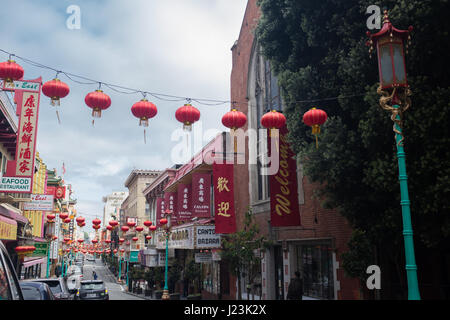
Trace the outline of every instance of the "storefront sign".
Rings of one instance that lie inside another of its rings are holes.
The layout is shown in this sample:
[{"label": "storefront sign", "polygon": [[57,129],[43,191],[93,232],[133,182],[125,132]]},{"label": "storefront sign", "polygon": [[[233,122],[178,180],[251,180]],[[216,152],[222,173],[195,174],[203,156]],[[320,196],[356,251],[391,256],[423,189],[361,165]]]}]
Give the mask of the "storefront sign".
[{"label": "storefront sign", "polygon": [[8,91],[23,90],[33,92],[39,92],[40,90],[40,84],[36,82],[22,81],[18,80],[20,81],[15,81],[12,83],[5,83],[4,80],[2,84],[2,88],[4,91]]},{"label": "storefront sign", "polygon": [[200,249],[215,248],[220,248],[221,246],[221,240],[220,235],[216,234],[215,229],[217,228],[214,226],[196,226],[196,245],[195,243],[196,248]]},{"label": "storefront sign", "polygon": [[172,211],[171,220],[171,226],[176,225],[177,219],[178,221],[177,204],[177,193],[175,192],[165,192],[164,195],[164,199],[165,209],[168,209]]},{"label": "storefront sign", "polygon": [[[297,226],[301,225],[299,209],[297,176],[295,155],[291,149],[287,139],[288,132],[285,125],[279,132],[280,133],[279,144],[279,161],[280,165],[277,174],[269,176],[270,190],[271,216],[271,226],[276,227]],[[269,152],[271,152],[271,144],[269,139]]]},{"label": "storefront sign", "polygon": [[0,182],[0,192],[17,193],[31,193],[32,189],[32,180],[31,178],[17,177],[1,177]]},{"label": "storefront sign", "polygon": [[159,197],[159,198],[156,199],[156,226],[159,227],[161,226],[160,221],[161,218],[162,220],[162,216],[165,209],[165,203],[164,198]]},{"label": "storefront sign", "polygon": [[34,245],[36,249],[33,253],[33,256],[46,256],[47,254],[48,248],[48,244],[45,242],[40,242],[42,243],[37,242],[36,241]]},{"label": "storefront sign", "polygon": [[54,199],[53,195],[46,195],[32,194],[31,197],[31,202],[25,202],[23,208],[23,210],[46,211],[53,211],[53,203]]},{"label": "storefront sign", "polygon": [[129,261],[130,263],[134,263],[139,262],[139,251],[137,250],[134,250],[130,251]]},{"label": "storefront sign", "polygon": [[203,173],[192,173],[192,215],[195,217],[210,217],[211,215],[210,201],[211,183],[211,175]]},{"label": "storefront sign", "polygon": [[[188,226],[190,227],[172,229],[169,239],[169,248],[178,249],[194,249],[194,231],[193,226]],[[157,243],[156,245],[157,249],[165,249],[166,245],[165,234],[164,232],[157,232]]]},{"label": "storefront sign", "polygon": [[192,213],[191,192],[191,185],[185,184],[179,184],[178,187],[178,195],[177,193],[178,202],[177,206],[178,212],[178,220],[183,221],[192,219]]},{"label": "storefront sign", "polygon": [[236,223],[234,203],[233,167],[233,164],[220,164],[214,163],[213,166],[214,199],[215,225],[216,233],[221,234],[227,234],[236,232]]},{"label": "storefront sign", "polygon": [[201,253],[196,253],[195,256],[195,262],[198,263],[211,263],[213,261],[212,258],[212,253],[210,252],[206,252]]},{"label": "storefront sign", "polygon": [[0,240],[16,240],[17,238],[17,222],[14,220],[0,215]]}]

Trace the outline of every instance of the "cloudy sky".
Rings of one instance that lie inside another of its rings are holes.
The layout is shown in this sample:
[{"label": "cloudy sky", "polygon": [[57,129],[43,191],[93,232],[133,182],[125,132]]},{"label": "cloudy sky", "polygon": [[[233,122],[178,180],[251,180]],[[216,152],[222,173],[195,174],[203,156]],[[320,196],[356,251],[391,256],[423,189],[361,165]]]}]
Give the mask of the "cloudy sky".
[{"label": "cloudy sky", "polygon": [[[60,70],[99,81],[150,92],[162,93],[181,97],[220,100],[230,100],[231,47],[238,38],[247,0],[61,0],[21,0],[17,1],[3,1],[0,16],[3,26],[0,30],[0,49]],[[70,95],[61,101],[59,125],[54,107],[50,106],[48,97],[41,96],[37,149],[47,166],[61,174],[63,161],[66,169],[65,181],[73,186],[74,196],[78,201],[78,210],[89,220],[102,216],[102,197],[114,191],[125,191],[124,181],[133,169],[163,170],[178,162],[173,156],[173,150],[182,143],[175,131],[183,126],[174,118],[175,110],[185,102],[162,101],[152,97],[147,98],[157,105],[158,113],[147,129],[147,143],[144,144],[143,128],[138,125],[139,120],[130,113],[131,106],[142,98],[141,94],[120,94],[104,86],[101,88],[112,98],[112,104],[92,126],[92,111],[84,102],[85,94],[98,89],[98,84],[78,84],[60,74],[59,78],[70,86]],[[192,102],[201,111],[201,123],[197,124],[197,131],[225,130],[220,119],[230,108],[229,104],[207,106]],[[25,69],[25,79],[34,79],[42,75],[44,82],[56,77],[54,71],[36,67],[16,59]],[[81,12],[80,29],[67,28],[67,21],[74,22],[66,9],[72,5],[78,6]],[[192,152],[207,143],[206,139],[193,148]],[[1,62],[9,57],[0,52]]]}]

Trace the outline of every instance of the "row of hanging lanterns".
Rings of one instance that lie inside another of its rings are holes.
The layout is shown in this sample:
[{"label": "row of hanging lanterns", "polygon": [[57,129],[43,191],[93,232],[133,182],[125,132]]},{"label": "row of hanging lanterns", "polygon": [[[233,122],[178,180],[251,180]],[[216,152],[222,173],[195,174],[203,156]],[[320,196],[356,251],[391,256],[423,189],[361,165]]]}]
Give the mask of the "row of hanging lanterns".
[{"label": "row of hanging lanterns", "polygon": [[[51,99],[51,105],[56,106],[60,106],[60,100],[68,95],[70,91],[69,86],[56,77],[42,85],[42,93]],[[111,105],[111,98],[101,90],[101,82],[99,88],[93,92],[88,93],[85,98],[86,105],[92,109],[92,116],[100,119],[102,111],[108,109]],[[132,114],[139,119],[139,126],[148,127],[150,119],[157,115],[157,108],[155,104],[147,100],[145,97],[131,107]],[[183,123],[183,129],[187,131],[192,131],[192,125],[200,119],[200,111],[190,104],[190,98],[188,102],[176,110],[175,117],[179,122]],[[15,80],[23,79],[24,69],[11,58],[8,61],[0,63],[0,78],[7,83],[11,83]],[[303,122],[307,125],[312,127],[312,134],[316,136],[316,147],[318,143],[317,137],[320,132],[320,127],[327,119],[327,114],[322,110],[313,108],[303,115]],[[272,110],[263,115],[261,119],[261,125],[269,130],[269,136],[272,136],[273,130],[282,128],[286,123],[286,119],[284,115],[276,110]],[[245,114],[235,109],[233,104],[233,109],[225,114],[222,118],[222,124],[226,127],[231,129],[232,133],[246,124],[247,118]],[[93,228],[98,229],[96,223]]]}]

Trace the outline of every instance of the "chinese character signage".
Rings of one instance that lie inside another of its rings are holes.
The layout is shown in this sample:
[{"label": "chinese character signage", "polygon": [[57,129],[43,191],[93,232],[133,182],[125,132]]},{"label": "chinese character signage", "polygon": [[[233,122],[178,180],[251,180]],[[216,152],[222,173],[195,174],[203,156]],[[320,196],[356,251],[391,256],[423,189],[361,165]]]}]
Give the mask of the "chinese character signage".
[{"label": "chinese character signage", "polygon": [[178,202],[177,206],[178,212],[178,220],[180,221],[191,220],[192,216],[191,189],[191,185],[185,184],[179,184],[178,187],[178,191],[177,198]]},{"label": "chinese character signage", "polygon": [[19,177],[32,177],[34,173],[34,167],[35,151],[39,103],[39,93],[24,92],[22,96],[22,107],[19,121],[17,145],[16,156],[16,170],[15,175]]},{"label": "chinese character signage", "polygon": [[215,226],[215,230],[217,234],[227,234],[236,232],[236,223],[234,203],[233,171],[233,164],[219,164],[213,163],[213,176],[214,198]]},{"label": "chinese character signage", "polygon": [[194,217],[210,217],[211,215],[210,203],[211,175],[206,173],[193,173],[192,176],[192,213]]},{"label": "chinese character signage", "polygon": [[161,226],[160,222],[159,222],[162,217],[163,213],[165,210],[165,203],[164,198],[160,197],[156,199],[156,223],[157,227]]},{"label": "chinese character signage", "polygon": [[[297,177],[297,166],[294,153],[293,153],[287,140],[287,129],[285,125],[280,131],[279,142],[279,169],[277,174],[269,176],[270,190],[271,216],[271,225],[275,227],[297,226],[301,225],[300,220]],[[268,145],[270,150],[271,143],[269,141]]]},{"label": "chinese character signage", "polygon": [[164,196],[165,209],[168,209],[172,211],[171,220],[171,224],[174,225],[176,224],[178,216],[176,205],[177,205],[177,193],[175,192],[166,192],[165,191]]}]

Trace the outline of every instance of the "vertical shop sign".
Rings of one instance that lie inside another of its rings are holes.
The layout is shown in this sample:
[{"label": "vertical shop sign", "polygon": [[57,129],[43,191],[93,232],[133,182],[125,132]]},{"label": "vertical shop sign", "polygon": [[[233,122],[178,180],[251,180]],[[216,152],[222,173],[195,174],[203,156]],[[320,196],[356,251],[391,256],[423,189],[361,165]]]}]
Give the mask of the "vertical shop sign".
[{"label": "vertical shop sign", "polygon": [[179,184],[178,187],[178,192],[177,196],[178,202],[177,206],[178,212],[178,220],[182,221],[191,220],[192,216],[191,189],[191,185],[185,184]]},{"label": "vertical shop sign", "polygon": [[175,225],[177,223],[178,217],[176,202],[177,200],[177,193],[175,192],[166,192],[165,191],[164,196],[165,209],[168,209],[172,211],[171,222],[172,225]]},{"label": "vertical shop sign", "polygon": [[192,176],[192,213],[194,217],[202,218],[211,216],[210,200],[211,184],[211,175],[207,173],[193,173]]},{"label": "vertical shop sign", "polygon": [[161,218],[162,220],[162,213],[163,213],[165,209],[165,205],[164,198],[160,197],[156,199],[156,226],[159,227],[161,226],[160,221]]},{"label": "vertical shop sign", "polygon": [[214,197],[215,226],[217,234],[227,234],[236,232],[236,222],[234,202],[234,193],[233,170],[233,164],[221,164],[213,163],[213,175]]},{"label": "vertical shop sign", "polygon": [[[278,153],[279,159],[279,169],[277,173],[269,177],[270,189],[271,219],[271,225],[274,227],[301,226],[299,209],[297,175],[297,166],[294,153],[293,153],[287,140],[288,131],[285,125],[284,127],[280,129],[279,150],[273,150]],[[268,145],[272,157],[272,153],[270,139]]]}]

